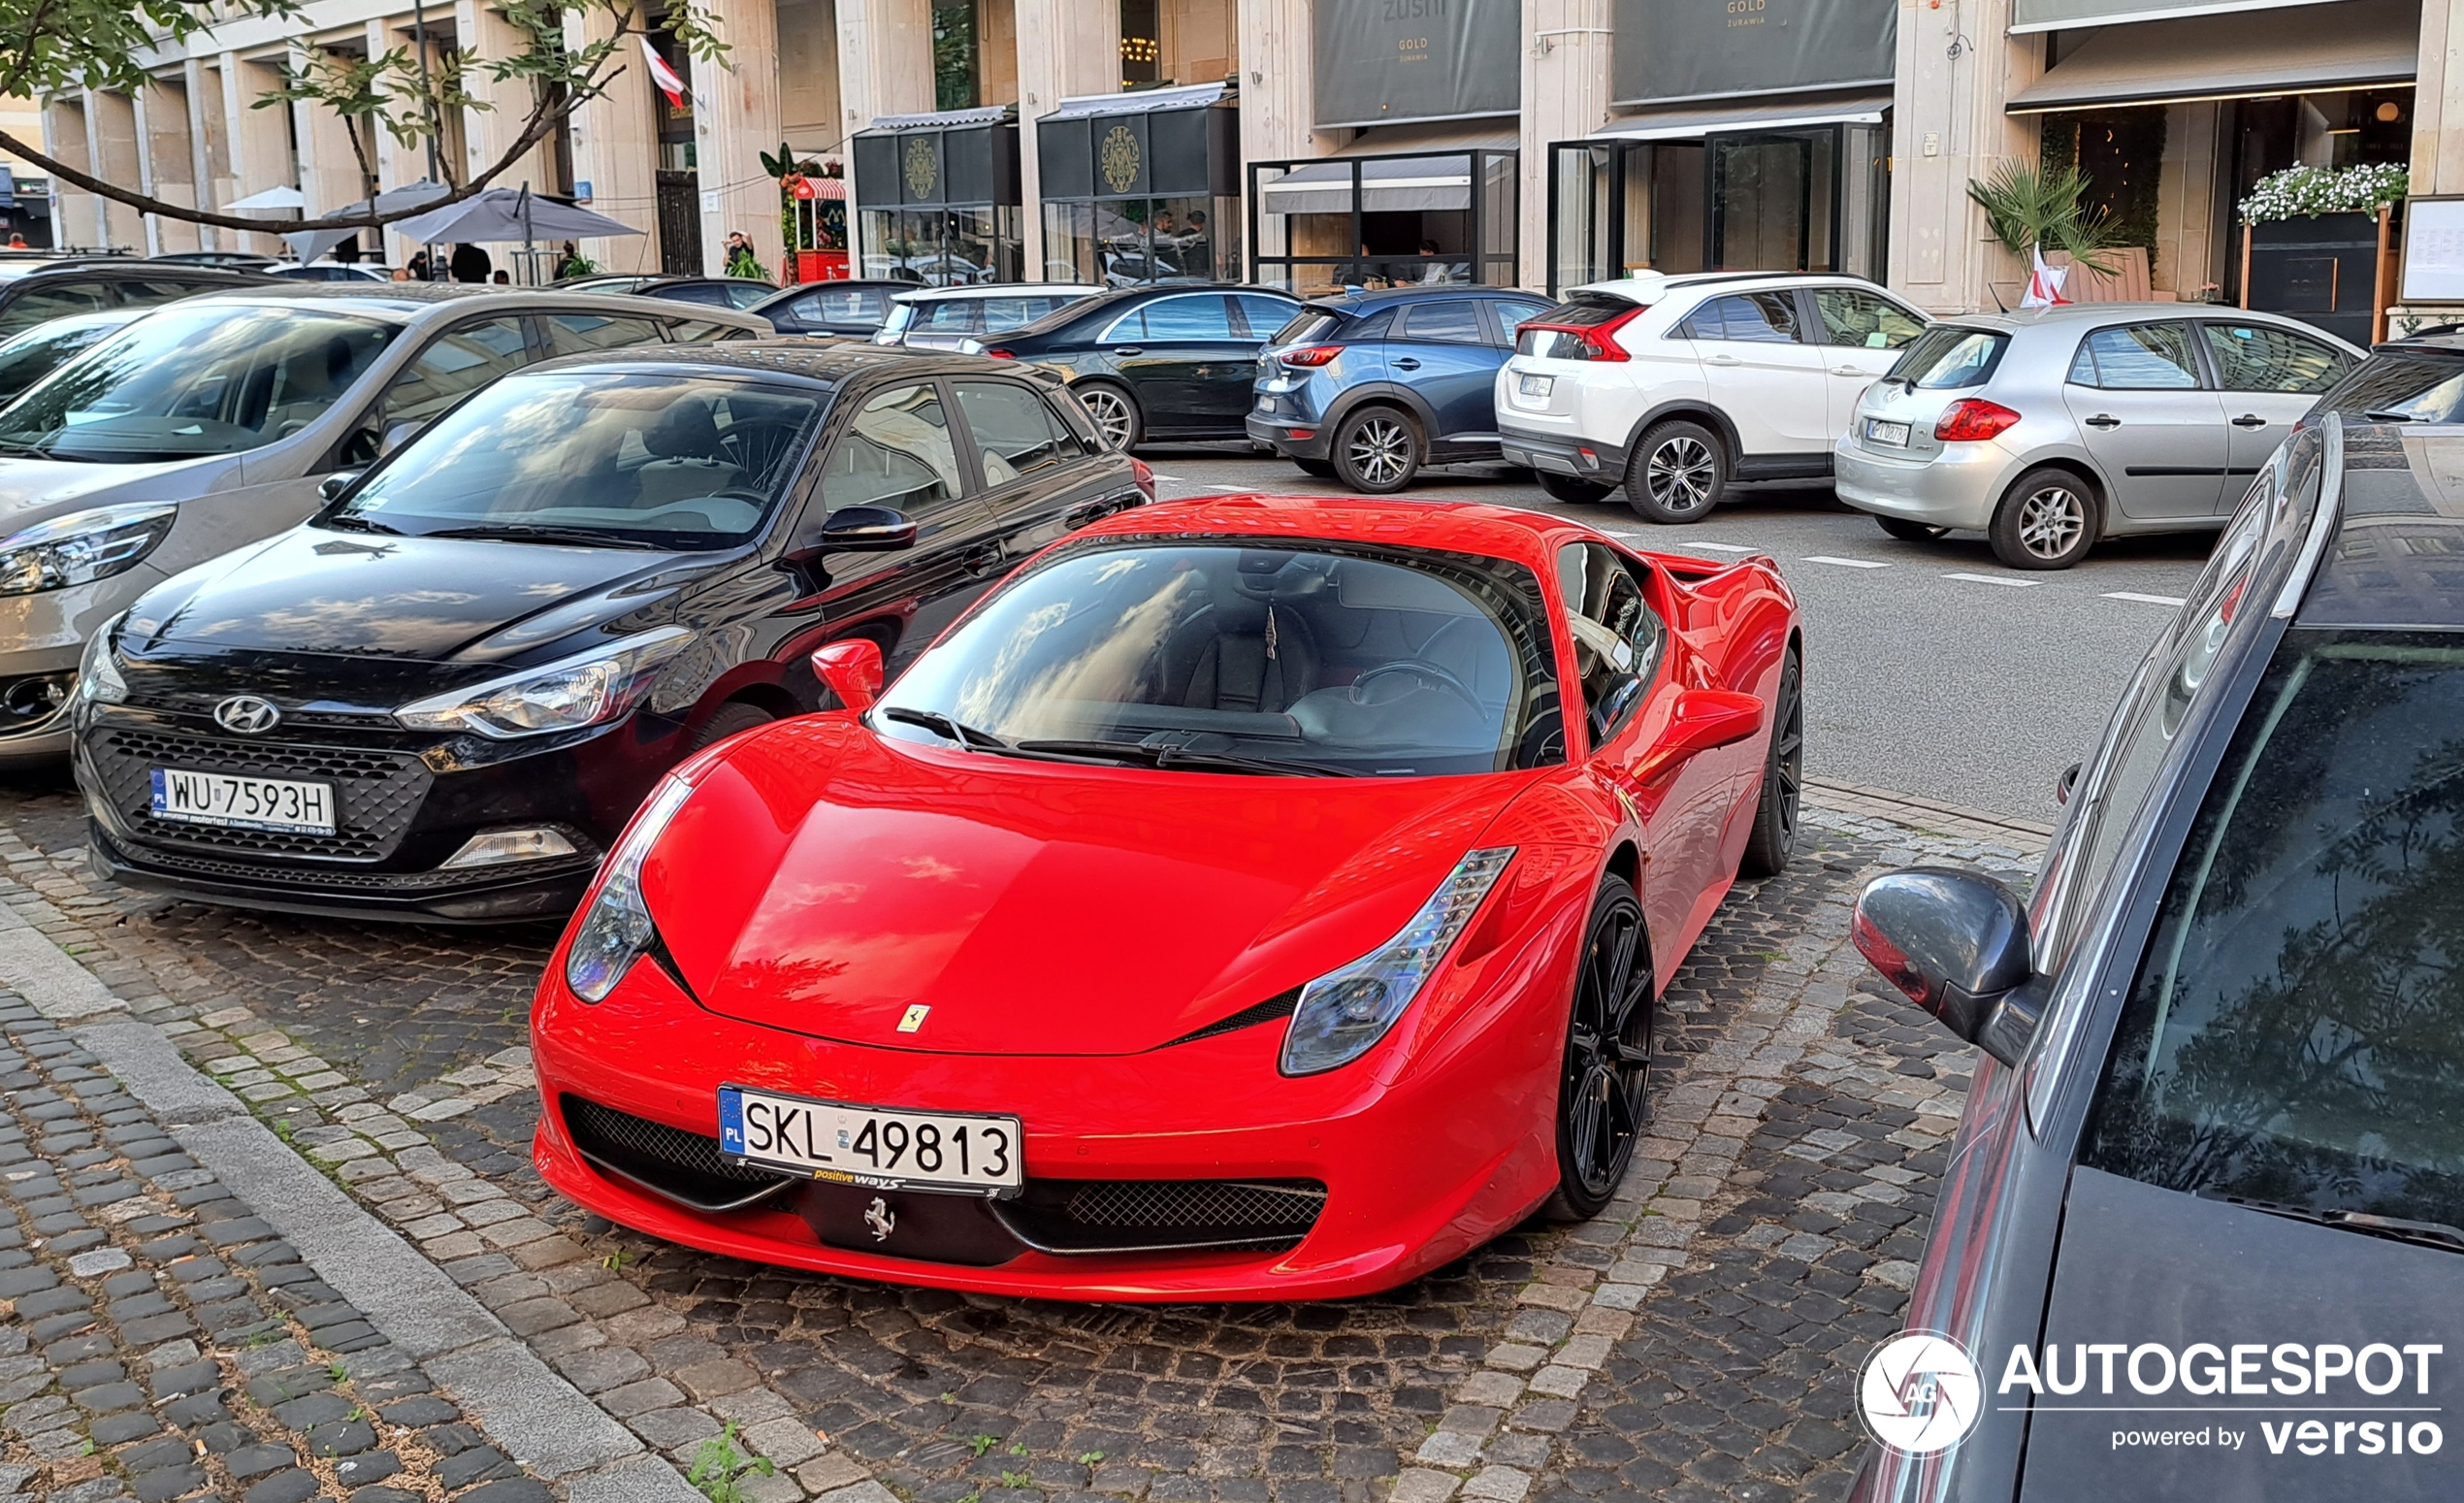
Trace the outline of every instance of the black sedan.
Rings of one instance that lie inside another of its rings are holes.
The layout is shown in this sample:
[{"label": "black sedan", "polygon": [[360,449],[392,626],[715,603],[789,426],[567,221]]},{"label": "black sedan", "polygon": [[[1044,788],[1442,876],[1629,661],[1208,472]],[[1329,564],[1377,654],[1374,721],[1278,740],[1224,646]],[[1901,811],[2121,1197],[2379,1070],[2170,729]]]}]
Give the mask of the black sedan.
[{"label": "black sedan", "polygon": [[2444,1437],[2464,1352],[2464,514],[2451,500],[2464,435],[2355,425],[2330,413],[2296,432],[2260,475],[2177,620],[2140,667],[2094,759],[2063,780],[2070,798],[2030,905],[1982,875],[1941,867],[1879,877],[1860,899],[1855,940],[1889,979],[1983,1051],[1908,1308],[1907,1331],[1869,1357],[1860,1401],[1878,1441],[1853,1496],[1862,1500],[2464,1497],[2464,1457]]},{"label": "black sedan", "polygon": [[898,294],[917,290],[918,282],[875,278],[871,280],[838,280],[803,284],[773,293],[745,310],[765,318],[783,335],[868,339],[890,319]]},{"label": "black sedan", "polygon": [[618,274],[595,274],[559,280],[552,285],[558,290],[630,295],[747,311],[775,295],[778,289],[767,281],[742,278],[719,278],[689,276],[637,276]]},{"label": "black sedan", "polygon": [[1283,292],[1254,286],[1168,284],[1125,289],[1085,299],[987,344],[984,354],[1037,363],[1063,376],[1113,445],[1126,451],[1149,441],[1244,439],[1260,351],[1302,311],[1302,304]]},{"label": "black sedan", "polygon": [[119,881],[196,899],[276,908],[470,922],[519,920],[567,910],[642,797],[687,752],[762,722],[823,707],[811,653],[827,641],[869,637],[895,671],[1019,560],[1080,525],[1152,498],[1144,466],[1109,450],[1066,393],[1029,372],[974,358],[782,342],[634,350],[542,363],[485,387],[367,474],[333,477],[329,502],[305,525],[166,580],[95,637],[80,674],[75,761],[98,868]]}]

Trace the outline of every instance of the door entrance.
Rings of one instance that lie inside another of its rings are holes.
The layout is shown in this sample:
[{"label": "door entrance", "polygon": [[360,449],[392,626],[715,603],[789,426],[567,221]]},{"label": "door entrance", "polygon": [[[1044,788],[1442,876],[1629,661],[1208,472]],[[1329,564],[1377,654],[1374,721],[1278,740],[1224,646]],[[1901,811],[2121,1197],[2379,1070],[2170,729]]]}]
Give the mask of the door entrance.
[{"label": "door entrance", "polygon": [[703,270],[697,177],[694,172],[660,171],[656,174],[657,222],[663,274],[699,276]]},{"label": "door entrance", "polygon": [[1838,131],[1828,129],[1708,137],[1709,262],[1714,270],[1795,271],[1826,270],[1835,265],[1833,198]]}]

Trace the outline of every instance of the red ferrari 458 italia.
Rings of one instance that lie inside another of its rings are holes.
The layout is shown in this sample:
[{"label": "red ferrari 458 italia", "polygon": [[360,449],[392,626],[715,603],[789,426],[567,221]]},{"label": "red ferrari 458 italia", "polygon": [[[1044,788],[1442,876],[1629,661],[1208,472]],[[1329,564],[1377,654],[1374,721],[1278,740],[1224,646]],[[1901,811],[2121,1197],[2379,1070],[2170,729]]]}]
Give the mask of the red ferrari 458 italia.
[{"label": "red ferrari 458 italia", "polygon": [[1362,1295],[1433,1270],[1539,1211],[1583,1219],[1608,1203],[1645,1121],[1654,997],[1738,875],[1778,871],[1795,843],[1802,726],[1796,603],[1768,559],[1720,564],[1633,551],[1568,520],[1489,506],[1234,496],[1126,513],[1079,532],[1020,569],[884,692],[874,644],[844,638],[815,656],[846,708],[753,729],[683,764],[635,816],[550,963],[534,1009],[540,1172],[570,1200],[634,1229],[718,1253],[863,1278],[1014,1294],[1117,1301]]}]

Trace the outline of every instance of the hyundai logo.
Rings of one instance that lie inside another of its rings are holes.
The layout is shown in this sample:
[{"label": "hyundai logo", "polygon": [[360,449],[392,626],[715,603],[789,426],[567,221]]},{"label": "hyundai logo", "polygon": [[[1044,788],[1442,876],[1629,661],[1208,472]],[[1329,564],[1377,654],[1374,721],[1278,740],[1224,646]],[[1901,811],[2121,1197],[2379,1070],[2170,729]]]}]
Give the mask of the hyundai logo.
[{"label": "hyundai logo", "polygon": [[280,721],[281,713],[276,705],[265,699],[251,695],[238,695],[220,702],[212,713],[218,725],[231,732],[243,735],[259,735],[273,730]]}]

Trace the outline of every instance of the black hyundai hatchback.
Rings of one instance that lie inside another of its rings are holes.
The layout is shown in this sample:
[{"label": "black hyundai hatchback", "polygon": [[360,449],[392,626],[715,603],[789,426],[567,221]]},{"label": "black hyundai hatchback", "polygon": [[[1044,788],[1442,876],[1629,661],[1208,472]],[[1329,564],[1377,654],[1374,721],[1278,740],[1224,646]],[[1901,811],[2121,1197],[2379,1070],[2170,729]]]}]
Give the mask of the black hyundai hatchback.
[{"label": "black hyundai hatchback", "polygon": [[2449,1437],[2464,1348],[2464,430],[2349,424],[2332,410],[2296,432],[2258,478],[2177,620],[2144,661],[2070,797],[2030,904],[1974,872],[1920,867],[1877,878],[1859,900],[1854,937],[1887,978],[1983,1050],[1900,1335],[1870,1357],[1859,1397],[1878,1443],[1853,1494],[1859,1500],[2339,1497],[2451,1499],[2464,1495],[2464,1438]]},{"label": "black hyundai hatchback", "polygon": [[693,748],[825,702],[809,655],[829,640],[870,637],[894,672],[1018,561],[1079,525],[1152,498],[1145,467],[1105,447],[1080,408],[1047,378],[977,358],[783,342],[635,350],[541,364],[485,387],[368,474],[334,477],[327,505],[305,525],[166,580],[93,638],[80,677],[75,759],[98,869],[119,881],[197,899],[284,909],[483,923],[559,914],[578,899],[599,859],[658,778]]},{"label": "black hyundai hatchback", "polygon": [[1114,291],[1074,302],[1027,326],[986,340],[984,354],[1041,365],[1067,380],[1108,441],[1124,452],[1154,441],[1208,441],[1245,438],[1260,350],[1302,310],[1299,301],[1276,289],[1232,284],[1168,283]]}]

